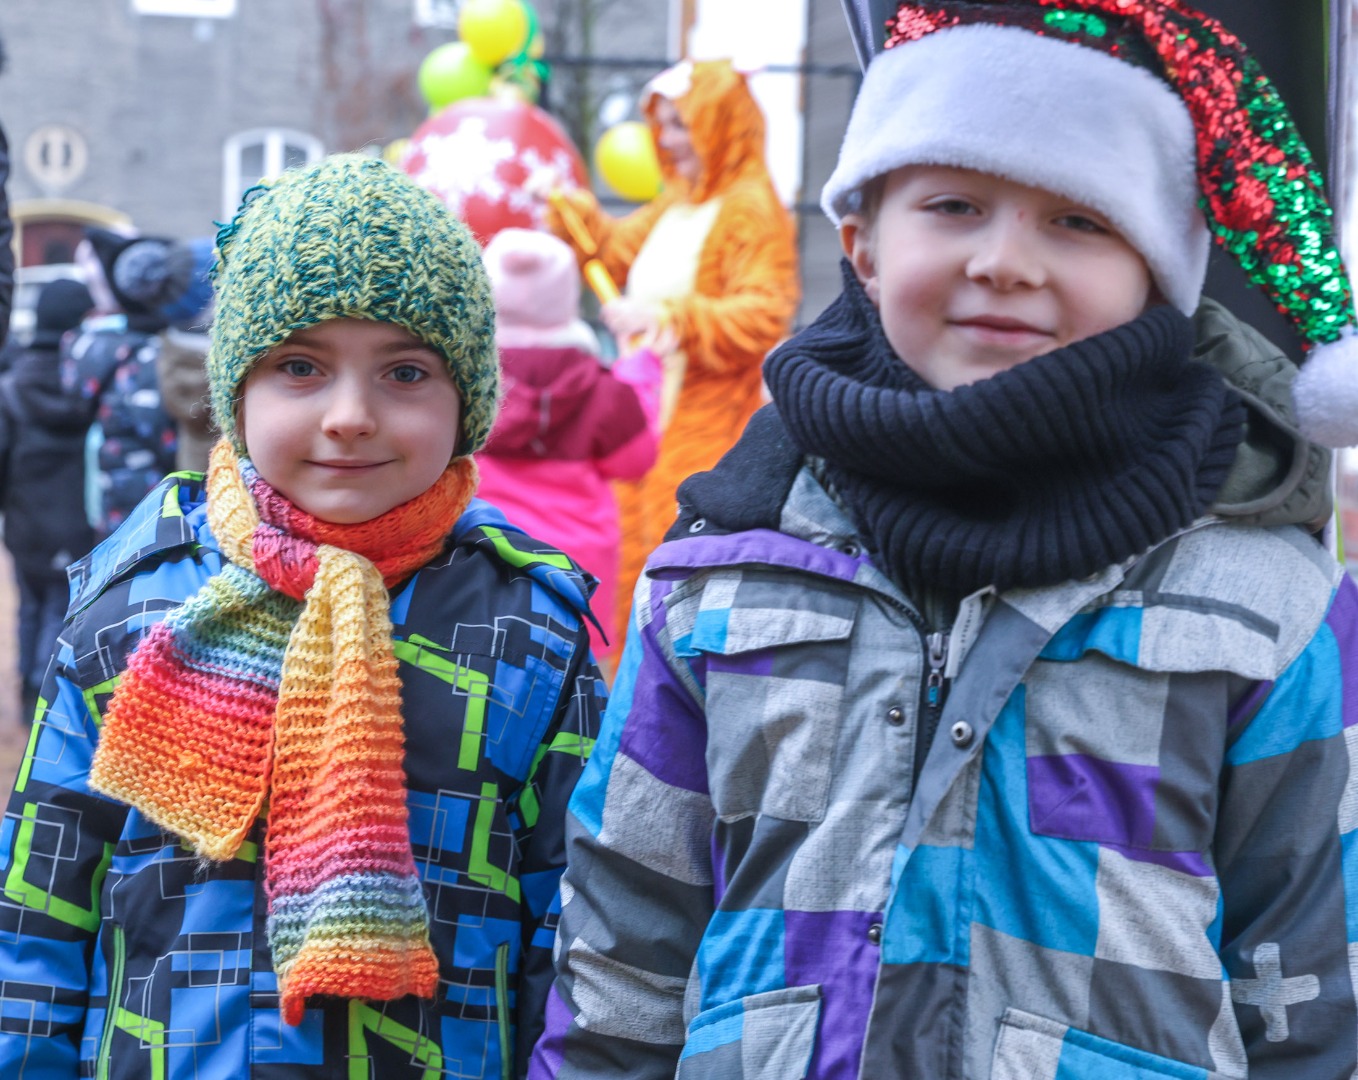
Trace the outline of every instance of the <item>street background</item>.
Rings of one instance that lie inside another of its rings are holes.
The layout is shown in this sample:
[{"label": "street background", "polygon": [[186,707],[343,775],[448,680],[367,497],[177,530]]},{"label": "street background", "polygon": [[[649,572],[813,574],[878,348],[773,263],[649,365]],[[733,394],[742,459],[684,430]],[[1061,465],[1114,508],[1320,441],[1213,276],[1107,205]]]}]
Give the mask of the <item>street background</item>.
[{"label": "street background", "polygon": [[0,790],[8,792],[11,788],[26,745],[28,729],[20,716],[15,628],[17,616],[17,596],[12,566],[8,553],[0,545],[0,628],[0,696]]}]

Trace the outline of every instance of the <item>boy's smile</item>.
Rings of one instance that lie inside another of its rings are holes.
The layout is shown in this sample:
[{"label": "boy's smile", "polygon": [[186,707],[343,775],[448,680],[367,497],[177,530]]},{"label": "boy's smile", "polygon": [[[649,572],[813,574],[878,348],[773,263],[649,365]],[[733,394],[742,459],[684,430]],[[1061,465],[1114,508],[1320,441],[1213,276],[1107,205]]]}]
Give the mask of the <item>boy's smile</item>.
[{"label": "boy's smile", "polygon": [[297,332],[260,359],[244,382],[239,421],[249,456],[262,478],[301,509],[331,523],[350,524],[369,520],[423,493],[436,481],[450,462],[459,437],[460,399],[442,356],[395,324],[337,318]]},{"label": "boy's smile", "polygon": [[840,237],[860,281],[880,313],[885,335],[897,354],[931,386],[944,391],[979,381],[1034,357],[1121,325],[1144,311],[1153,293],[1150,272],[1142,257],[1098,213],[1066,197],[977,171],[937,166],[907,166],[888,174],[874,222],[857,213],[845,216]]}]

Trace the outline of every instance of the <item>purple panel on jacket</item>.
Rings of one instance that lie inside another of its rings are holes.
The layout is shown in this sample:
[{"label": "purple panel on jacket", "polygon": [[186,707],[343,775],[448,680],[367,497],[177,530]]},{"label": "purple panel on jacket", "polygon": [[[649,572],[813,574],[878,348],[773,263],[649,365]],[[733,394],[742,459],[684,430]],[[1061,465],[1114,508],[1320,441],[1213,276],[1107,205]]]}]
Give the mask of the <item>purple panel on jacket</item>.
[{"label": "purple panel on jacket", "polygon": [[765,649],[731,656],[715,655],[706,658],[706,667],[712,672],[769,677],[773,676],[775,650]]},{"label": "purple panel on jacket", "polygon": [[664,579],[683,577],[696,570],[748,564],[798,569],[844,581],[853,581],[866,556],[850,555],[772,530],[756,529],[722,536],[697,536],[663,543],[648,559],[646,569],[653,577]]},{"label": "purple panel on jacket", "polygon": [[821,1077],[857,1077],[881,951],[868,937],[870,926],[882,923],[882,914],[850,911],[812,912],[789,911],[785,912],[785,971],[787,987],[821,984],[823,995],[820,1022],[814,1057],[807,1075]]},{"label": "purple panel on jacket", "polygon": [[[689,791],[708,794],[705,719],[697,705],[684,689],[670,677],[662,648],[651,646],[644,650],[635,677],[630,708],[619,746],[620,751],[665,783]],[[668,585],[653,585],[653,622],[641,632],[653,640],[664,628],[668,614],[661,597],[671,589]]]},{"label": "purple panel on jacket", "polygon": [[1154,808],[1155,790],[1159,777],[1159,768],[1110,762],[1085,755],[1030,757],[1027,762],[1031,827],[1037,833],[1068,839],[1094,841],[1148,848],[1153,842],[1155,821]]},{"label": "purple panel on jacket", "polygon": [[1351,578],[1345,575],[1340,582],[1326,621],[1336,641],[1342,675],[1343,727],[1358,725],[1358,587]]},{"label": "purple panel on jacket", "polygon": [[571,1011],[561,996],[559,984],[554,984],[547,997],[544,1033],[535,1046],[527,1074],[529,1080],[545,1080],[558,1075],[564,1064],[565,1039],[573,1021]]}]

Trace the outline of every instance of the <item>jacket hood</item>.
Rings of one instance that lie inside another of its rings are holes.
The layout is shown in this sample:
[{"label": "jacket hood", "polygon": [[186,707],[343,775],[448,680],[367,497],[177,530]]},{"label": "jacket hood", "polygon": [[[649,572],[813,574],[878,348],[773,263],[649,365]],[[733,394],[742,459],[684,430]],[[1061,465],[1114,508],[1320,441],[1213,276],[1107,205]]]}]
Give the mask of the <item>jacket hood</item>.
[{"label": "jacket hood", "polygon": [[676,190],[688,184],[676,171],[667,154],[659,146],[659,126],[653,109],[657,96],[672,101],[686,126],[695,151],[703,166],[687,197],[693,202],[702,202],[719,195],[749,175],[767,175],[765,159],[765,123],[763,113],[749,89],[746,78],[726,60],[680,63],[650,83],[642,107],[655,139],[666,189]]},{"label": "jacket hood", "polygon": [[542,347],[504,347],[501,351],[502,376],[504,391],[501,407],[487,444],[488,451],[493,454],[551,457],[556,443],[586,407],[604,373],[596,357],[580,348]]},{"label": "jacket hood", "polygon": [[1247,405],[1247,431],[1233,466],[1210,512],[1233,521],[1258,526],[1301,525],[1314,532],[1323,527],[1333,512],[1331,479],[1332,451],[1306,440],[1299,430],[1290,387],[1299,370],[1280,348],[1215,301],[1205,299],[1194,316],[1196,338],[1194,357],[1216,368]]}]

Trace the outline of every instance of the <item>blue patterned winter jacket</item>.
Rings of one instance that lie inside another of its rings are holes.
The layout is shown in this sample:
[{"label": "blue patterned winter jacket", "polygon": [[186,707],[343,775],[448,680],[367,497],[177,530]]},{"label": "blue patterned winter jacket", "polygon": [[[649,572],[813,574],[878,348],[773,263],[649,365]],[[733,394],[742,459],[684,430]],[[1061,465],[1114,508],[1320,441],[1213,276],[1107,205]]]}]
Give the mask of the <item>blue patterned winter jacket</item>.
[{"label": "blue patterned winter jacket", "polygon": [[86,780],[106,703],[139,636],[200,587],[221,565],[195,474],[177,474],[153,491],[119,531],[76,568],[72,610],[48,675],[30,745],[0,832],[0,1073],[7,1080],[318,1080],[456,1077],[499,1078],[521,1074],[540,1020],[550,974],[565,803],[596,735],[603,693],[582,627],[586,581],[568,558],[510,529],[488,504],[476,502],[457,524],[450,547],[392,595],[391,614],[403,688],[411,840],[428,904],[440,979],[435,1000],[407,998],[387,1003],[320,999],[296,1029],[282,1024],[266,936],[261,862],[262,822],[230,863],[205,864],[134,810],[89,791]]}]

